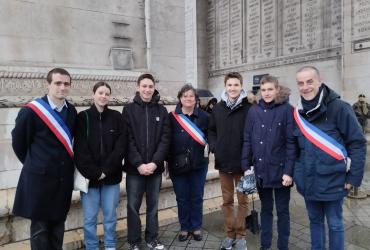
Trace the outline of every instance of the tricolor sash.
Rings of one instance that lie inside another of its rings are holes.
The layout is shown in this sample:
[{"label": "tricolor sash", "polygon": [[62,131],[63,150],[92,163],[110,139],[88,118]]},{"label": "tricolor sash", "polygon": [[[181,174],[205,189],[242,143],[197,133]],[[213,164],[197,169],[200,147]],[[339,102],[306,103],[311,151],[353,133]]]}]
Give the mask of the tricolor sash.
[{"label": "tricolor sash", "polygon": [[73,157],[72,137],[70,132],[67,126],[60,116],[52,109],[51,109],[50,105],[40,98],[37,98],[26,105],[26,107],[31,108],[49,128],[65,148],[70,156]]},{"label": "tricolor sash", "polygon": [[347,157],[347,152],[344,146],[339,143],[331,137],[321,130],[303,118],[299,113],[297,108],[294,108],[293,112],[294,118],[299,128],[302,133],[309,141],[329,155],[338,160],[344,160],[347,164],[347,170],[350,159]]},{"label": "tricolor sash", "polygon": [[176,120],[180,125],[190,136],[193,139],[201,145],[204,146],[207,144],[204,133],[199,129],[195,123],[194,123],[184,115],[182,114],[176,114],[174,110],[172,113],[173,115]]}]

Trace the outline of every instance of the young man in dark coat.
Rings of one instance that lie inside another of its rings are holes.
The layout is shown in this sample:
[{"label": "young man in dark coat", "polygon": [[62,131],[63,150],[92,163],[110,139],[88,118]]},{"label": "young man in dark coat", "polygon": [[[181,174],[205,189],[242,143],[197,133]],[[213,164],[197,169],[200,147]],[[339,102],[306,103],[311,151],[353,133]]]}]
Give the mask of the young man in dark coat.
[{"label": "young man in dark coat", "polygon": [[150,74],[144,74],[138,77],[137,86],[137,92],[132,103],[126,106],[123,110],[123,116],[128,128],[128,153],[125,160],[124,168],[127,173],[126,179],[127,203],[128,240],[130,245],[130,249],[135,250],[139,249],[139,244],[141,240],[141,224],[139,212],[143,196],[146,192],[146,221],[145,240],[149,249],[164,249],[164,245],[158,241],[158,202],[164,168],[164,162],[168,153],[170,142],[170,130],[168,114],[166,108],[158,103],[160,97],[158,92],[155,88],[155,82],[154,77]]},{"label": "young man in dark coat", "polygon": [[252,106],[248,113],[244,130],[244,140],[242,158],[242,167],[244,171],[248,170],[254,167],[254,173],[256,177],[258,192],[261,203],[261,250],[271,249],[273,224],[273,208],[275,203],[276,211],[278,219],[277,224],[278,238],[276,247],[280,250],[287,250],[288,246],[290,231],[290,217],[289,212],[290,190],[292,184],[293,168],[295,157],[295,146],[293,134],[293,127],[292,106],[288,103],[289,99],[290,89],[279,84],[278,78],[268,75],[262,78],[260,82],[260,91],[258,104]]},{"label": "young man in dark coat", "polygon": [[[304,66],[297,71],[296,78],[299,92],[301,97],[297,107],[299,114],[295,113],[296,126],[293,132],[297,142],[298,157],[295,163],[293,177],[299,193],[304,197],[310,222],[311,244],[311,249],[325,249],[325,216],[329,229],[329,249],[334,250],[344,250],[344,236],[343,213],[342,207],[344,198],[352,186],[358,187],[363,179],[366,150],[366,141],[355,115],[350,105],[340,99],[336,93],[321,81],[318,69],[312,66]],[[304,121],[298,119],[300,116],[323,133],[330,137],[328,140],[322,140],[306,129]],[[339,157],[334,154],[332,148],[338,148],[337,152],[342,152]],[[329,141],[334,147],[321,147]],[[317,139],[322,144],[317,144],[311,137]],[[307,138],[302,131],[309,132]]]},{"label": "young man in dark coat", "polygon": [[77,112],[74,106],[65,100],[71,86],[71,76],[65,69],[55,68],[48,73],[47,82],[48,94],[32,102],[21,109],[16,119],[15,127],[12,132],[12,145],[15,153],[23,165],[16,192],[13,210],[14,215],[31,219],[30,236],[31,248],[39,250],[62,249],[64,230],[64,223],[70,207],[73,185],[74,166],[73,161],[73,153],[57,137],[50,126],[39,115],[41,109],[35,109],[35,105],[42,103],[44,108],[50,110],[50,114],[61,127],[64,132],[70,136],[66,139],[70,144]]},{"label": "young man in dark coat", "polygon": [[243,80],[241,75],[235,71],[226,75],[224,79],[225,89],[222,94],[220,102],[216,104],[211,114],[210,118],[208,134],[210,149],[215,155],[215,169],[219,169],[220,180],[223,199],[223,204],[222,206],[224,218],[224,225],[226,237],[222,243],[221,249],[231,249],[234,244],[237,249],[245,249],[246,245],[245,234],[246,236],[245,223],[245,218],[247,214],[247,197],[241,193],[237,192],[238,204],[236,219],[234,215],[234,195],[235,187],[240,179],[243,175],[243,171],[241,167],[241,157],[243,141],[243,132],[246,114],[251,105],[248,101],[246,94],[242,87]]}]

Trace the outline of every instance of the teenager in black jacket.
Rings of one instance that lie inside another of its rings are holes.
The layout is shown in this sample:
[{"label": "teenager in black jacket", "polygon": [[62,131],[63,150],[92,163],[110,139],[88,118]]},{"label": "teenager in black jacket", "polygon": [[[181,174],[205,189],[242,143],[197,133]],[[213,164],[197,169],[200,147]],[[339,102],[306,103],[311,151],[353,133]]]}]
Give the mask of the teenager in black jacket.
[{"label": "teenager in black jacket", "polygon": [[105,249],[116,249],[116,243],[115,231],[117,222],[116,209],[119,203],[120,191],[120,183],[122,179],[122,162],[125,151],[127,136],[125,125],[123,122],[122,115],[117,111],[109,109],[107,106],[111,92],[110,86],[104,82],[97,82],[93,88],[93,94],[94,104],[88,109],[79,113],[77,119],[77,124],[74,147],[76,166],[83,176],[90,180],[89,185],[88,193],[81,192],[81,199],[83,208],[84,224],[84,237],[86,249],[99,249],[99,241],[96,233],[98,210],[101,206],[103,214],[104,240]]},{"label": "teenager in black jacket", "polygon": [[124,168],[127,173],[126,179],[127,203],[128,240],[130,245],[129,249],[137,250],[141,239],[141,222],[139,214],[140,207],[142,202],[143,194],[146,193],[146,221],[145,240],[149,249],[164,249],[164,245],[157,240],[158,236],[158,201],[162,178],[162,173],[164,169],[163,165],[168,153],[170,141],[170,131],[168,115],[166,108],[158,103],[160,98],[158,93],[155,89],[155,82],[154,77],[150,74],[144,74],[138,77],[137,86],[137,92],[133,102],[123,109],[123,116],[128,128],[129,146]]},{"label": "teenager in black jacket", "polygon": [[211,151],[215,153],[215,169],[219,169],[220,180],[223,199],[223,204],[222,206],[224,218],[224,225],[226,237],[222,243],[221,249],[231,249],[234,244],[236,249],[246,249],[246,242],[245,238],[246,232],[244,223],[248,208],[247,205],[247,197],[241,193],[237,193],[238,205],[236,219],[234,215],[234,194],[235,186],[243,175],[241,164],[241,156],[243,141],[243,132],[246,114],[251,105],[248,101],[246,94],[242,88],[242,77],[238,72],[233,72],[226,75],[224,79],[225,89],[221,97],[222,99],[213,109],[210,119],[208,134],[209,143]]}]

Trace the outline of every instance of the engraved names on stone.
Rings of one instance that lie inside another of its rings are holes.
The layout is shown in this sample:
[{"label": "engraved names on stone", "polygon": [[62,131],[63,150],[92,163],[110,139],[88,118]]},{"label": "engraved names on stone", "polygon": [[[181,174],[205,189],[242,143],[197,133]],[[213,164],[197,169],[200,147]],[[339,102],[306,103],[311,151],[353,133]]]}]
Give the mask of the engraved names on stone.
[{"label": "engraved names on stone", "polygon": [[241,64],[242,62],[242,4],[241,0],[230,0],[230,55],[230,64],[235,65]]},{"label": "engraved names on stone", "polygon": [[207,27],[206,25],[207,33],[208,53],[208,65],[210,70],[215,70],[216,68],[216,11],[215,0],[208,0],[208,4],[207,23]]},{"label": "engraved names on stone", "polygon": [[230,43],[229,34],[230,30],[229,21],[229,0],[219,0],[218,5],[218,10],[217,29],[219,33],[218,34],[218,43],[219,59],[218,57],[219,63],[219,67],[225,67],[229,66],[230,62]]},{"label": "engraved names on stone", "polygon": [[248,0],[247,3],[246,23],[247,43],[247,62],[253,62],[255,61],[257,56],[261,53],[261,29],[260,0]]},{"label": "engraved names on stone", "polygon": [[276,0],[262,0],[261,13],[261,17],[262,22],[261,29],[262,36],[261,37],[262,55],[264,59],[273,58],[277,56],[277,11]]},{"label": "engraved names on stone", "polygon": [[283,0],[283,21],[282,19],[283,27],[282,34],[283,39],[282,43],[283,49],[283,55],[288,55],[296,52],[300,48],[302,40],[301,37],[300,9],[300,0]]},{"label": "engraved names on stone", "polygon": [[323,0],[306,0],[301,6],[302,14],[301,12],[302,22],[302,43],[304,50],[312,50],[322,48],[323,38],[323,23],[322,6]]},{"label": "engraved names on stone", "polygon": [[[302,57],[321,51],[323,57],[332,55],[324,51],[341,46],[342,26],[341,20],[342,10],[341,0],[329,0],[325,1],[317,0],[209,0],[208,25],[208,42],[210,54],[210,71],[248,64],[260,64],[267,63],[274,59],[290,64],[292,60],[283,60],[287,58]],[[363,4],[367,2],[370,9],[370,0],[362,0]],[[370,29],[370,17],[369,19],[369,31]]]},{"label": "engraved names on stone", "polygon": [[370,37],[370,0],[352,0],[352,33],[353,39],[357,39],[366,38]]},{"label": "engraved names on stone", "polygon": [[330,35],[329,42],[328,46],[334,47],[336,46],[340,46],[342,41],[342,14],[341,1],[343,0],[331,0],[330,6],[329,11],[330,9],[330,21],[328,25],[330,31]]}]

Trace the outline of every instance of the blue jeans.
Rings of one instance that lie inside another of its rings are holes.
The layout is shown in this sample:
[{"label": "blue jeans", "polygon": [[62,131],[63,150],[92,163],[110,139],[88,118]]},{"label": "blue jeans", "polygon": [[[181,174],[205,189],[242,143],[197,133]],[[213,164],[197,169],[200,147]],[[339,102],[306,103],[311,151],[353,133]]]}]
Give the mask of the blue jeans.
[{"label": "blue jeans", "polygon": [[178,207],[178,212],[179,222],[181,226],[181,231],[191,232],[200,229],[202,225],[203,211],[203,202],[204,188],[208,167],[207,165],[199,169],[190,171],[191,172],[180,175],[170,175],[175,193]]},{"label": "blue jeans", "polygon": [[146,193],[146,218],[145,241],[149,243],[158,238],[158,202],[161,185],[162,178],[162,174],[154,174],[147,176],[131,174],[127,174],[126,179],[127,201],[127,219],[128,237],[128,241],[130,244],[135,243],[139,243],[141,240],[141,222],[139,212],[142,202],[143,194]]},{"label": "blue jeans", "polygon": [[117,221],[116,210],[119,202],[120,192],[120,188],[119,183],[115,185],[103,185],[99,187],[88,188],[88,194],[81,192],[81,198],[83,210],[84,228],[84,235],[85,245],[87,250],[94,250],[99,249],[99,241],[96,233],[97,227],[97,218],[100,206],[102,209],[103,216],[104,238],[104,242],[105,248],[116,248],[116,225]]},{"label": "blue jeans", "polygon": [[279,250],[287,250],[288,246],[290,231],[290,219],[289,210],[290,192],[290,188],[281,187],[283,188],[258,188],[258,191],[261,202],[261,246],[265,248],[271,248],[272,235],[273,225],[273,213],[274,199],[275,197],[275,202],[277,217],[278,217],[277,224],[278,237],[277,246]]},{"label": "blue jeans", "polygon": [[343,199],[332,201],[317,201],[305,200],[307,210],[310,222],[311,240],[311,250],[318,250],[325,249],[325,216],[327,221],[329,230],[329,249],[334,250],[344,250],[344,230],[342,208],[343,203]]}]

